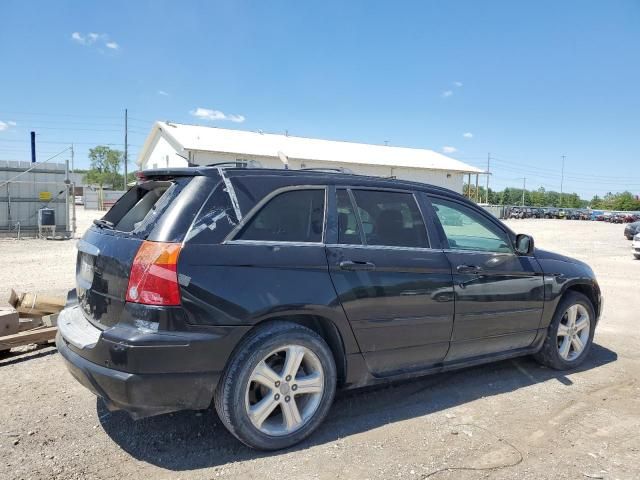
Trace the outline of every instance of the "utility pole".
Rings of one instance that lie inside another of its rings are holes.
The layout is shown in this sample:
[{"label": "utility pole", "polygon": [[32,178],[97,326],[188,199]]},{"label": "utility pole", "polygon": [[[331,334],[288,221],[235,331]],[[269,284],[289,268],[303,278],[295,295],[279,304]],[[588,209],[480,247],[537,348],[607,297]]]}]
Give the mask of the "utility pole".
[{"label": "utility pole", "polygon": [[124,127],[124,189],[126,192],[127,188],[128,166],[128,112],[125,108]]},{"label": "utility pole", "polygon": [[74,172],[74,148],[72,143],[70,147],[71,163],[71,172]]},{"label": "utility pole", "polygon": [[489,192],[489,186],[490,166],[491,154],[489,153],[488,152],[487,163],[486,185],[485,189],[486,188],[485,202],[488,206]]},{"label": "utility pole", "polygon": [[525,199],[526,183],[526,177],[523,177],[523,183],[522,200],[522,205],[524,208],[525,203]]},{"label": "utility pole", "polygon": [[563,201],[563,185],[564,171],[565,161],[566,155],[562,155],[562,162],[561,175],[560,194],[560,207],[562,207]]}]

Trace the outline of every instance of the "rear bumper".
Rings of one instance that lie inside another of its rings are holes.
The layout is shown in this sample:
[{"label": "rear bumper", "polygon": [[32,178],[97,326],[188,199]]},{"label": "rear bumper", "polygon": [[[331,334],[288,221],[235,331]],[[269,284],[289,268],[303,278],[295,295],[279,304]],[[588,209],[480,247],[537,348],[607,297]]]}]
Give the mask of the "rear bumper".
[{"label": "rear bumper", "polygon": [[71,350],[59,332],[55,342],[67,368],[77,381],[96,395],[102,398],[109,410],[125,410],[134,418],[141,418],[186,409],[205,409],[210,405],[214,390],[219,379],[219,373],[132,374],[112,369],[90,362]]},{"label": "rear bumper", "polygon": [[117,325],[102,331],[88,322],[78,305],[69,305],[60,315],[56,345],[70,372],[82,385],[104,400],[110,410],[126,409],[134,418],[138,418],[187,409],[206,409],[210,404],[216,387],[229,355],[248,328],[244,327],[218,327],[202,330],[182,332],[144,332],[130,325]]}]

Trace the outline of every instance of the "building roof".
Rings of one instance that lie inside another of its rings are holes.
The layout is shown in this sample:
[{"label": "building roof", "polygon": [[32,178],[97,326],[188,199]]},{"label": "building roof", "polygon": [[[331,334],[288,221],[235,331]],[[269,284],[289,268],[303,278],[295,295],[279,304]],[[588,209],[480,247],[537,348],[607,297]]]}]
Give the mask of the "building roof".
[{"label": "building roof", "polygon": [[482,170],[432,150],[326,140],[257,132],[163,122],[156,122],[140,153],[138,163],[148,154],[154,139],[158,133],[163,132],[166,139],[176,147],[180,147],[184,151],[201,151],[272,157],[278,158],[280,153],[286,155],[289,159],[357,164],[442,170],[469,173],[484,173]]}]

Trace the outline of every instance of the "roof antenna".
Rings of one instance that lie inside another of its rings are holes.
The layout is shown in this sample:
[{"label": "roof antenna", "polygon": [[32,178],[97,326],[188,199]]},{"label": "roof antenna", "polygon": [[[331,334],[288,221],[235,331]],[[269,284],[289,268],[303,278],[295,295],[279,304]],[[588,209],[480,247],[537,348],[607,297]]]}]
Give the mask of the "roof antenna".
[{"label": "roof antenna", "polygon": [[278,151],[278,156],[284,165],[285,170],[286,169],[289,169],[289,162],[288,158],[282,151]]}]

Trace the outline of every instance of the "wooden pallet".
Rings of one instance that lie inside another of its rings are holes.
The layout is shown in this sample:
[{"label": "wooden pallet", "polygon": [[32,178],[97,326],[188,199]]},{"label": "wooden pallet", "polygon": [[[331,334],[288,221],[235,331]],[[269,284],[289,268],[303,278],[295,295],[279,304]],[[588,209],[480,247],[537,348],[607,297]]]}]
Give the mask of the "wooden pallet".
[{"label": "wooden pallet", "polygon": [[0,351],[24,345],[45,343],[54,339],[57,331],[57,327],[40,327],[42,328],[37,328],[10,335],[0,337]]}]

